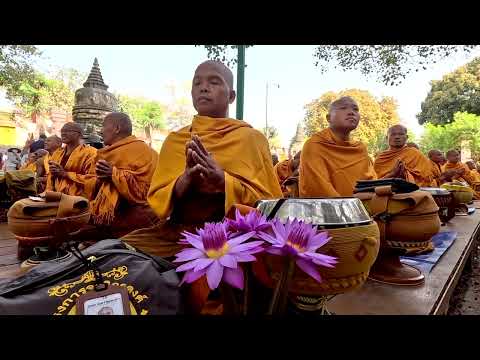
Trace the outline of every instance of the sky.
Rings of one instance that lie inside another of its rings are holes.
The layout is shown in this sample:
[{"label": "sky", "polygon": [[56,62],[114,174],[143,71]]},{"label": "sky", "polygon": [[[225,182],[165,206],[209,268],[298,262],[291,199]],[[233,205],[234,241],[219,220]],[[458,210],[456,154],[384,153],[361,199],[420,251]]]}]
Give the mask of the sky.
[{"label": "sky", "polygon": [[[297,125],[305,115],[304,106],[327,91],[338,91],[351,88],[368,90],[375,96],[393,96],[397,101],[399,106],[398,110],[402,123],[419,136],[422,132],[422,128],[418,123],[415,115],[420,111],[420,107],[430,88],[429,81],[439,78],[480,55],[480,48],[467,55],[462,53],[451,57],[431,66],[426,70],[410,75],[400,86],[385,86],[373,77],[367,77],[356,71],[345,71],[332,69],[323,74],[314,65],[314,45],[257,45],[246,49],[246,57],[244,119],[256,128],[263,128],[265,124],[265,103],[266,83],[269,82],[268,111],[268,125],[278,128],[282,143],[286,146],[294,135]],[[43,54],[36,66],[43,71],[50,71],[54,66],[71,67],[85,73],[90,71],[94,57],[98,58],[104,81],[109,87],[109,91],[135,96],[140,96],[165,102],[169,100],[168,84],[174,83],[180,86],[191,81],[196,66],[207,58],[207,52],[204,48],[191,45],[131,45],[127,46],[75,45],[38,45]],[[230,109],[230,116],[235,118],[235,102]],[[5,100],[0,100],[0,106],[5,105]],[[236,67],[231,69],[236,76]]]}]

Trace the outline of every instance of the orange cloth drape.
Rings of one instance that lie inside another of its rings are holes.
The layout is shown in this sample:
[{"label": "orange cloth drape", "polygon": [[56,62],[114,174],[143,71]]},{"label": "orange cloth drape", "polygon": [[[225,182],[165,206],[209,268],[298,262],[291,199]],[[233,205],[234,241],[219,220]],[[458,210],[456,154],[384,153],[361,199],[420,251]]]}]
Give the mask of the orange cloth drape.
[{"label": "orange cloth drape", "polygon": [[85,182],[85,192],[90,201],[90,208],[94,223],[107,225],[112,223],[115,215],[115,211],[119,203],[120,198],[127,200],[130,205],[147,204],[147,196],[151,181],[158,159],[158,154],[143,141],[138,139],[134,136],[129,136],[109,146],[96,151],[97,155],[95,163],[101,159],[108,161],[113,165],[112,177],[111,181],[103,181],[97,178],[94,167],[90,168],[90,173]]},{"label": "orange cloth drape", "polygon": [[283,182],[293,174],[292,170],[291,169],[291,160],[287,159],[278,163],[274,166],[274,171],[280,186],[283,193],[288,193],[288,189],[284,186],[283,187]]},{"label": "orange cloth drape", "polygon": [[[467,165],[460,162],[454,163],[447,162],[442,168],[443,171],[465,169],[465,173],[462,175],[453,176],[452,180],[458,180],[463,181],[467,183],[475,190],[476,188],[479,184],[476,176],[473,172]],[[478,200],[480,199],[480,193],[479,191],[475,191],[474,198]]]},{"label": "orange cloth drape", "polygon": [[[48,168],[47,182],[46,191],[56,191],[75,196],[86,196],[84,190],[84,185],[86,178],[86,174],[89,174],[91,168],[95,166],[96,148],[83,144],[78,146],[73,150],[64,167],[67,174],[67,176],[63,178],[53,178]],[[67,147],[56,150],[50,157],[50,161],[60,164],[66,155]]]},{"label": "orange cloth drape", "polygon": [[21,166],[19,170],[30,170],[36,173],[37,169],[36,162],[28,162]]},{"label": "orange cloth drape", "polygon": [[379,154],[374,163],[375,170],[379,178],[385,177],[393,169],[398,159],[399,160],[403,161],[405,165],[407,175],[406,180],[414,183],[421,187],[430,187],[434,179],[434,174],[433,176],[431,161],[426,157],[416,148],[406,146],[400,149],[386,150]]},{"label": "orange cloth drape", "polygon": [[304,144],[301,156],[299,174],[299,192],[301,197],[327,197],[352,196],[357,180],[373,180],[377,178],[373,166],[372,162],[368,155],[366,147],[363,143],[354,141],[344,141],[340,139],[328,128],[315,134]]},{"label": "orange cloth drape", "polygon": [[223,169],[225,174],[225,214],[234,203],[253,205],[260,199],[282,197],[282,193],[274,173],[268,144],[265,137],[259,132],[243,121],[227,118],[212,118],[196,115],[191,125],[169,135],[165,141],[160,152],[157,166],[148,195],[148,202],[152,208],[161,219],[167,218],[172,210],[172,197],[175,184],[177,180],[184,172],[186,163],[185,146],[193,134],[199,136],[203,144]]},{"label": "orange cloth drape", "polygon": [[437,187],[441,185],[440,180],[441,174],[442,176],[441,166],[434,162],[435,161],[430,160],[430,161],[432,168],[432,172],[433,178],[430,186],[435,187]]}]

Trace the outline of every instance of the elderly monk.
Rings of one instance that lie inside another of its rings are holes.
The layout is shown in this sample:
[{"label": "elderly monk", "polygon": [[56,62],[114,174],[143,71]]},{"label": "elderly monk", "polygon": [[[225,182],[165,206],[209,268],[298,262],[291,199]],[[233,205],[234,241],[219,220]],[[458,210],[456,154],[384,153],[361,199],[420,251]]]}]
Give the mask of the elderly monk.
[{"label": "elderly monk", "polygon": [[329,127],[315,134],[304,144],[301,156],[299,171],[299,189],[300,197],[337,197],[352,196],[357,180],[372,180],[377,178],[365,144],[350,139],[350,133],[357,128],[360,120],[360,114],[358,104],[350,97],[343,97],[331,103],[327,116]]},{"label": "elderly monk", "polygon": [[97,225],[102,230],[106,237],[120,237],[136,229],[155,225],[156,216],[147,204],[147,196],[151,181],[158,159],[158,154],[143,141],[132,135],[132,124],[128,114],[115,112],[109,114],[104,118],[103,127],[103,137],[106,147],[97,151],[97,159],[95,167],[90,170],[90,174],[85,181],[85,190],[87,197],[91,200],[90,205],[93,223]]},{"label": "elderly monk", "polygon": [[300,164],[300,158],[301,152],[297,152],[292,159],[288,159],[278,163],[274,166],[274,170],[278,181],[281,187],[282,192],[285,196],[290,192],[284,184],[285,180],[293,176],[298,176],[298,168]]},{"label": "elderly monk", "polygon": [[229,106],[235,99],[232,73],[223,63],[214,61],[206,61],[198,66],[194,75],[191,94],[194,106],[198,113],[190,125],[168,135],[162,147],[148,196],[148,202],[159,218],[165,221],[155,228],[140,230],[127,235],[122,239],[132,245],[152,254],[167,257],[175,255],[182,247],[177,243],[181,231],[203,226],[206,221],[220,221],[234,204],[254,205],[257,200],[271,198],[282,197],[280,187],[275,177],[269,148],[265,136],[245,122],[227,117]]},{"label": "elderly monk", "polygon": [[374,163],[375,170],[379,178],[401,178],[416,184],[421,187],[426,187],[431,186],[434,180],[432,165],[431,161],[423,155],[420,151],[413,147],[406,146],[407,138],[407,129],[401,125],[395,125],[389,128],[387,137],[388,139],[389,149],[380,153],[377,157]]},{"label": "elderly monk", "polygon": [[61,130],[61,138],[66,147],[57,149],[49,158],[46,191],[56,191],[75,196],[85,196],[84,187],[85,176],[94,165],[96,154],[96,149],[87,145],[81,143],[82,133],[82,129],[78,123],[70,122],[64,125]]}]

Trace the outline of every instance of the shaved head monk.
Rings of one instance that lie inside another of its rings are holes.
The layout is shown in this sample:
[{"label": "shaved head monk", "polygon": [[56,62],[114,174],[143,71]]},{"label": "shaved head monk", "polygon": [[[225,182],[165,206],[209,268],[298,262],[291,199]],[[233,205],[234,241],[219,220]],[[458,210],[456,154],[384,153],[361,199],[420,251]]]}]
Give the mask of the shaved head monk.
[{"label": "shaved head monk", "polygon": [[329,127],[315,134],[304,144],[301,156],[299,171],[299,191],[300,197],[337,197],[352,196],[357,180],[369,180],[376,179],[376,175],[364,144],[350,139],[350,133],[357,128],[360,120],[360,110],[355,100],[350,97],[343,97],[331,103],[327,117]]},{"label": "shaved head monk", "polygon": [[278,181],[281,187],[281,189],[285,197],[289,192],[289,191],[283,183],[289,178],[293,176],[298,176],[298,168],[300,164],[300,160],[301,152],[297,152],[292,159],[288,159],[278,163],[274,166],[274,170]]},{"label": "shaved head monk", "polygon": [[431,163],[432,167],[432,172],[434,180],[431,185],[432,186],[436,187],[447,181],[450,181],[452,174],[448,173],[443,173],[442,168],[443,162],[445,158],[442,152],[436,149],[433,149],[428,152],[428,157]]},{"label": "shaved head monk", "polygon": [[147,252],[160,256],[171,257],[182,248],[178,243],[180,232],[186,229],[193,231],[196,227],[202,227],[206,221],[221,221],[233,204],[240,204],[253,206],[257,200],[282,197],[281,190],[274,174],[270,151],[265,136],[243,121],[229,118],[229,106],[235,99],[232,73],[223,63],[215,61],[206,61],[198,66],[193,77],[191,93],[193,104],[198,113],[190,125],[170,134],[163,144],[148,195],[148,202],[159,218],[165,222],[158,227],[136,231],[123,237],[124,241]]},{"label": "shaved head monk", "polygon": [[[157,226],[132,232],[121,239],[127,243],[148,253],[169,258],[176,254],[184,246],[178,243],[182,231],[191,231],[204,226],[205,222],[221,221],[234,204],[253,206],[258,199],[281,198],[282,193],[274,173],[271,156],[267,140],[264,135],[243,121],[229,118],[229,106],[235,99],[232,73],[224,64],[214,61],[206,61],[198,66],[193,77],[191,93],[193,104],[197,112],[190,125],[169,134],[162,146],[148,195],[148,202],[162,222]],[[191,285],[192,297],[195,301],[195,305],[191,305],[193,312],[200,312],[204,307],[209,291],[205,278],[203,276]]]},{"label": "shaved head monk", "polygon": [[401,125],[395,125],[389,128],[387,137],[388,139],[389,149],[380,153],[377,157],[374,163],[375,170],[379,178],[401,178],[423,187],[433,186],[434,182],[434,176],[431,161],[424,156],[420,151],[413,147],[408,147],[406,144],[408,137],[406,128]]},{"label": "shaved head monk", "polygon": [[147,204],[147,196],[151,181],[158,159],[158,154],[143,141],[132,135],[132,122],[127,114],[115,112],[109,114],[104,118],[103,127],[103,137],[106,147],[98,150],[95,167],[90,168],[90,175],[85,182],[85,189],[87,196],[90,200],[90,206],[93,223],[101,228],[105,238],[120,237],[136,229],[154,225],[156,217]]},{"label": "shaved head monk", "polygon": [[[470,168],[465,164],[461,163],[461,154],[459,151],[452,149],[447,152],[447,158],[448,162],[441,168],[445,172],[450,171],[454,171],[454,176],[452,176],[452,180],[456,180],[463,181],[467,183],[472,187],[478,183],[477,178]],[[480,194],[477,192],[475,196],[476,200],[480,198]]]},{"label": "shaved head monk", "polygon": [[61,139],[65,147],[59,148],[49,157],[48,166],[47,184],[46,191],[58,191],[70,195],[81,196],[85,196],[84,187],[85,176],[94,164],[97,149],[81,143],[82,135],[82,129],[80,125],[73,122],[69,122],[64,125],[61,130]]}]

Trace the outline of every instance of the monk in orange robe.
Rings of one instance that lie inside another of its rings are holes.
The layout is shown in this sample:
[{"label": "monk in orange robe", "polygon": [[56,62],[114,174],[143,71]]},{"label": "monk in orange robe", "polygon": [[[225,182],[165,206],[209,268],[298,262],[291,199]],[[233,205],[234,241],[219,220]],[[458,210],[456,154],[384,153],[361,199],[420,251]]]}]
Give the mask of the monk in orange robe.
[{"label": "monk in orange robe", "polygon": [[[203,227],[205,222],[220,221],[234,204],[253,206],[257,200],[282,197],[282,193],[274,172],[268,143],[264,135],[243,121],[229,118],[228,112],[229,106],[235,99],[235,92],[233,88],[233,73],[223,64],[216,61],[207,61],[197,66],[192,83],[192,96],[193,104],[198,113],[193,119],[191,124],[175,132],[170,133],[163,144],[148,195],[148,202],[162,222],[157,226],[135,231],[123,237],[123,241],[148,253],[165,257],[171,257],[183,248],[177,243],[181,237],[180,233],[185,230],[192,231],[199,227]],[[194,312],[200,312],[203,308],[209,292],[206,281],[203,277],[191,285],[192,298],[197,300],[191,306]]]},{"label": "monk in orange robe", "polygon": [[285,196],[289,194],[289,190],[287,188],[284,184],[285,180],[293,176],[298,176],[298,169],[300,162],[300,158],[301,152],[297,152],[292,159],[288,159],[278,163],[274,166],[274,170],[278,181],[281,187],[282,192]]},{"label": "monk in orange robe", "polygon": [[[452,178],[452,181],[458,180],[467,183],[473,190],[477,189],[478,183],[475,176],[467,165],[461,162],[461,155],[459,151],[455,150],[451,150],[447,152],[447,158],[448,162],[443,166],[442,170],[445,172],[450,170],[454,170],[455,174]],[[474,197],[476,200],[480,199],[480,191],[475,191]]]},{"label": "monk in orange robe", "polygon": [[90,208],[93,222],[103,233],[105,238],[115,238],[120,237],[134,230],[154,225],[157,218],[147,203],[147,196],[151,181],[158,159],[158,154],[143,141],[132,135],[132,124],[128,115],[114,112],[107,115],[103,123],[103,139],[106,146],[97,151],[95,167],[90,169],[90,174],[85,179],[85,191],[90,202]]},{"label": "monk in orange robe", "polygon": [[46,191],[56,191],[75,196],[85,196],[84,188],[85,176],[95,164],[96,149],[85,144],[81,144],[82,134],[82,130],[81,126],[73,122],[69,122],[64,125],[61,130],[61,138],[66,147],[57,149],[51,156],[48,162],[49,174],[48,172]]},{"label": "monk in orange robe", "polygon": [[480,184],[480,174],[478,171],[478,167],[473,160],[469,160],[471,161],[467,161],[466,164],[471,171],[471,174],[475,182],[479,182]]},{"label": "monk in orange robe", "polygon": [[368,155],[366,146],[362,142],[350,140],[350,133],[357,128],[360,120],[359,106],[351,97],[343,97],[331,103],[327,118],[330,127],[315,134],[304,144],[301,156],[299,171],[299,189],[300,197],[339,197],[352,196],[357,180],[373,180],[377,178],[371,159]]},{"label": "monk in orange robe", "polygon": [[28,155],[28,157],[27,162],[23,165],[21,166],[19,170],[30,170],[36,173],[37,168],[36,164],[37,156],[35,152],[30,152]]},{"label": "monk in orange robe", "polygon": [[388,129],[388,137],[389,149],[380,153],[377,157],[374,163],[375,170],[379,178],[400,178],[416,184],[421,187],[428,187],[432,185],[434,178],[431,161],[418,150],[414,147],[406,146],[407,138],[407,129],[401,125],[395,125]]}]

